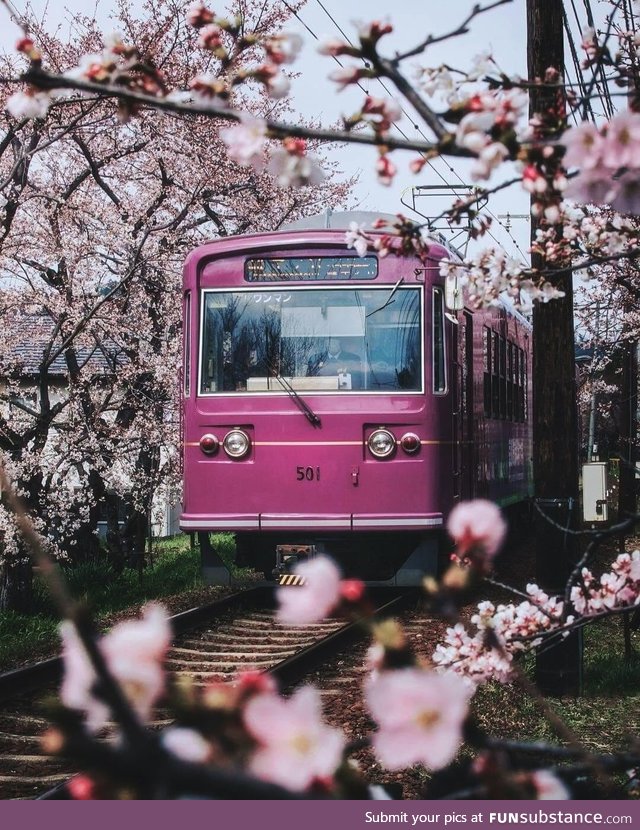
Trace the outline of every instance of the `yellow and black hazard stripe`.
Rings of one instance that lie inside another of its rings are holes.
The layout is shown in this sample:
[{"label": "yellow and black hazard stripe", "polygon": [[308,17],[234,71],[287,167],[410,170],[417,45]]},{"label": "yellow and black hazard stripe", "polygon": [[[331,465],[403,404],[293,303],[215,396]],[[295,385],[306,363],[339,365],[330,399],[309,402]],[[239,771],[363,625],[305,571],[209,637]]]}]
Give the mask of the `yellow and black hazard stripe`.
[{"label": "yellow and black hazard stripe", "polygon": [[293,585],[300,586],[305,584],[306,582],[305,578],[299,575],[295,574],[283,574],[279,577],[278,584],[282,586],[285,585],[289,586]]}]

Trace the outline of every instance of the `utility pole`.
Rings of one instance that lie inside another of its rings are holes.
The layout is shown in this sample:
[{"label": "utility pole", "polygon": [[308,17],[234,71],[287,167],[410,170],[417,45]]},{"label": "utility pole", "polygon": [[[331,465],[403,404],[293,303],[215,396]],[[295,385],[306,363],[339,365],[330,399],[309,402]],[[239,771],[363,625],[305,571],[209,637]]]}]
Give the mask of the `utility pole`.
[{"label": "utility pole", "polygon": [[[545,261],[539,254],[532,254],[532,267],[552,272],[548,279],[566,296],[546,303],[535,303],[533,315],[533,464],[536,507],[535,514],[536,576],[540,586],[551,593],[562,594],[575,561],[575,538],[561,530],[575,528],[578,504],[578,443],[572,275],[565,263]],[[527,51],[529,80],[543,79],[549,67],[557,70],[562,81],[564,66],[563,22],[563,4],[557,0],[527,0]],[[556,696],[580,694],[581,685],[582,643],[580,634],[573,634],[556,646],[539,650],[536,661],[536,682],[542,693]],[[530,115],[555,109],[558,113],[558,127],[563,119],[562,94],[561,87],[532,87],[530,95]],[[545,120],[541,138],[555,139],[554,126]],[[531,235],[534,240],[540,221],[532,215]]]}]

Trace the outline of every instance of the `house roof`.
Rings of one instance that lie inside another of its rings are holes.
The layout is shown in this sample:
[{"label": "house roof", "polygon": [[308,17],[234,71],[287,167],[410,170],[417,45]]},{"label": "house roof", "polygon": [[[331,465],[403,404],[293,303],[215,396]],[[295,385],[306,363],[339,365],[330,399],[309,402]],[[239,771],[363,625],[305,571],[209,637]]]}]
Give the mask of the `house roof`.
[{"label": "house roof", "polygon": [[[41,314],[23,314],[3,319],[2,324],[8,335],[4,340],[4,344],[0,349],[0,374],[8,374],[35,375],[39,374],[46,353],[54,353],[63,343],[60,333],[54,337],[54,322],[48,317]],[[75,344],[76,356],[80,369],[86,369],[95,374],[108,374],[114,371],[114,366],[122,363],[125,359],[122,350],[116,342],[107,338],[99,343],[87,346],[85,337],[84,342]],[[48,376],[65,377],[69,374],[65,357],[63,352],[55,357],[48,370]]]}]

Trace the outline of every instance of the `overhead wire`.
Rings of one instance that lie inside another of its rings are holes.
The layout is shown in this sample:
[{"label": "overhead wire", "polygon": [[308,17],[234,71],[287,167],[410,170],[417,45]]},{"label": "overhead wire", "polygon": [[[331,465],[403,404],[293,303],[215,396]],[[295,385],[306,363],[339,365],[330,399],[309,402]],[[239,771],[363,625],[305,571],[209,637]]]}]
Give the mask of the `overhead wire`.
[{"label": "overhead wire", "polygon": [[[485,207],[483,211],[500,225],[517,249],[523,258],[527,259],[517,241],[510,232],[508,228],[490,209]],[[427,158],[426,163],[432,171],[452,192],[459,199],[460,195],[455,188],[434,165],[431,160]],[[350,45],[355,46],[348,36],[335,20],[320,0],[315,0]],[[414,127],[426,141],[428,138],[409,112],[400,103],[400,108],[403,114],[412,122]],[[440,155],[439,159],[458,180],[463,187],[468,188],[469,186],[462,178],[450,163],[445,161]],[[389,96],[393,98],[393,94],[381,78],[375,78]],[[403,137],[408,138],[406,134],[395,122],[394,127]],[[501,244],[491,231],[486,232],[497,244]]]},{"label": "overhead wire", "polygon": [[[599,62],[597,73],[600,75],[602,85],[595,83],[602,101],[605,106],[606,114],[608,118],[613,117],[614,109],[608,83],[608,79],[602,62]],[[591,4],[591,0],[583,0],[588,26],[595,31],[595,20]],[[577,11],[575,8],[574,0],[571,1],[577,21],[578,19]],[[577,26],[580,28],[580,21]]]},{"label": "overhead wire", "polygon": [[[562,11],[563,23],[566,37],[568,41],[576,75],[576,79],[583,101],[583,116],[582,121],[589,119],[595,123],[596,118],[588,95],[585,81],[576,47],[574,38],[570,26],[564,3],[563,4]],[[574,110],[572,114],[575,122],[578,122],[577,114]],[[568,70],[565,64],[565,77],[569,76]]]},{"label": "overhead wire", "polygon": [[[510,233],[509,228],[489,209],[485,207],[483,211],[500,225],[522,257],[527,259],[514,236]],[[321,0],[315,0],[348,44],[354,46],[351,40]],[[452,192],[455,197],[460,198],[460,194],[441,172],[437,170],[430,159],[426,159],[426,163],[432,171]],[[290,5],[286,0],[280,0],[312,36],[317,42],[319,38],[295,10]],[[414,127],[427,142],[429,139],[406,108],[400,103],[401,112],[410,120]],[[439,157],[442,162],[466,189],[470,187],[460,176],[450,163]],[[392,93],[381,78],[375,78],[389,96],[394,97]],[[393,126],[404,138],[408,139],[407,133],[394,122]],[[497,245],[501,244],[491,231],[487,229],[487,233]],[[365,94],[369,94],[362,84],[358,83],[359,87]],[[339,65],[344,66],[336,57],[332,56]],[[367,65],[366,59],[362,61]]]}]

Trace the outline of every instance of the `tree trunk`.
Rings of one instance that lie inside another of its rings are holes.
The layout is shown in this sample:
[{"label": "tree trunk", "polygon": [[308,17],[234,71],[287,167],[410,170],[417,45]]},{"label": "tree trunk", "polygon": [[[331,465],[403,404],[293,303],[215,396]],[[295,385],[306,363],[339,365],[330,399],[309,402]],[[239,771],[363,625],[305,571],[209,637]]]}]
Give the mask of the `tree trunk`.
[{"label": "tree trunk", "polygon": [[[572,529],[575,525],[578,502],[578,432],[575,366],[572,271],[566,269],[566,263],[545,260],[535,253],[532,257],[533,268],[550,270],[549,281],[566,295],[562,298],[535,304],[533,318],[533,461],[536,504],[549,519],[536,515],[536,578],[543,588],[552,593],[563,593],[575,559],[574,538],[557,527]],[[556,0],[527,0],[528,68],[530,80],[543,79],[549,68],[556,69],[562,79],[564,66],[563,43],[563,6]],[[580,634],[572,635],[557,646],[542,650],[537,656],[536,679],[541,692],[554,695],[578,694],[581,686],[582,646]],[[561,87],[531,88],[530,115],[555,112],[555,117],[542,122],[540,138],[555,139],[554,131],[562,127],[564,112]],[[532,214],[531,234],[533,241],[540,224]]]},{"label": "tree trunk", "polygon": [[31,562],[28,558],[17,563],[5,563],[0,566],[0,610],[27,614],[31,613],[33,604],[33,570]]}]

